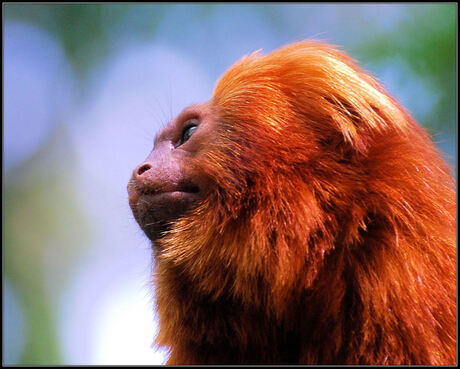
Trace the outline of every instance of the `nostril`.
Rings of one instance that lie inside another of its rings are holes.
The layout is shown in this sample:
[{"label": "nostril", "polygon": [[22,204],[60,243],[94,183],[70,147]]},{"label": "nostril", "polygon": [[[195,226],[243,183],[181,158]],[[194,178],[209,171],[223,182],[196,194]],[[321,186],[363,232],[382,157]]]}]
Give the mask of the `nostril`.
[{"label": "nostril", "polygon": [[140,176],[147,171],[153,167],[150,164],[146,163],[142,165],[137,169],[137,175]]}]

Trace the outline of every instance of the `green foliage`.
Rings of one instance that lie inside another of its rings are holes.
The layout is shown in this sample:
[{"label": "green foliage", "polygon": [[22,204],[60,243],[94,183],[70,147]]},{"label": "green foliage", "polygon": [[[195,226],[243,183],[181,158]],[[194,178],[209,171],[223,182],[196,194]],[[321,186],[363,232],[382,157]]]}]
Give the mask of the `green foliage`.
[{"label": "green foliage", "polygon": [[360,44],[359,52],[362,58],[382,65],[389,59],[399,58],[405,62],[416,77],[423,81],[433,93],[440,98],[428,116],[421,117],[421,123],[435,131],[442,130],[449,134],[455,134],[456,86],[456,4],[418,4],[416,5],[407,5],[404,10],[402,18],[394,29],[374,36]]}]

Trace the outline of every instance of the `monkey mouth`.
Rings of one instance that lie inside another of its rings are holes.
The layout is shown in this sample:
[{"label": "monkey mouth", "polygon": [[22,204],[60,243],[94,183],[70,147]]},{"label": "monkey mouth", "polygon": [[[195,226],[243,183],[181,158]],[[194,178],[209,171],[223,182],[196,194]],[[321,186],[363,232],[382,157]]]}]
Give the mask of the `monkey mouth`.
[{"label": "monkey mouth", "polygon": [[156,192],[154,193],[140,194],[139,199],[141,201],[145,201],[150,204],[151,204],[153,208],[162,207],[171,207],[175,210],[180,210],[180,208],[185,207],[186,203],[198,199],[199,195],[199,191],[192,191],[172,190],[170,191]]},{"label": "monkey mouth", "polygon": [[200,191],[198,186],[191,182],[184,182],[179,184],[176,186],[170,186],[158,189],[149,194],[152,196],[169,196],[173,197],[186,196],[191,195],[198,194]]},{"label": "monkey mouth", "polygon": [[153,241],[159,239],[170,227],[173,222],[177,220],[193,207],[200,199],[200,190],[198,186],[190,182],[186,182],[173,186],[167,186],[153,190],[147,191],[138,191],[130,196],[130,204],[135,218],[148,237]]},{"label": "monkey mouth", "polygon": [[181,181],[178,183],[172,183],[162,184],[161,186],[153,187],[139,188],[138,191],[140,196],[150,196],[154,197],[169,196],[177,197],[181,194],[187,195],[188,194],[198,194],[200,191],[199,187],[194,183],[190,181]]}]

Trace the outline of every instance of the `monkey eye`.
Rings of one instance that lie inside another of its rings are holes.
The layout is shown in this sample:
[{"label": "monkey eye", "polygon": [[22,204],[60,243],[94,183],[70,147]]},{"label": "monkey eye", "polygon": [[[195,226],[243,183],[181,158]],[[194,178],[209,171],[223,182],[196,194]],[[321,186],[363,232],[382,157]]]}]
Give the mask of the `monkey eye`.
[{"label": "monkey eye", "polygon": [[186,127],[182,130],[181,144],[185,143],[191,136],[196,129],[198,125],[194,124],[196,120],[195,119],[191,119],[193,120],[190,120],[185,123]]}]

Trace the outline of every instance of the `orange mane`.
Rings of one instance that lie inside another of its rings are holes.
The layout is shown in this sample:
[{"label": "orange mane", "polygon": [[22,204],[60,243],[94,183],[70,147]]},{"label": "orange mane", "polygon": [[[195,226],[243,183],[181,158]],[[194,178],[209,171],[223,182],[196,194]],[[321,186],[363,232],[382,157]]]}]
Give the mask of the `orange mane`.
[{"label": "orange mane", "polygon": [[[254,53],[233,65],[217,83],[210,103],[216,116],[216,132],[200,155],[200,169],[213,181],[215,190],[192,212],[176,222],[169,233],[160,241],[162,252],[157,255],[157,301],[160,318],[160,332],[156,343],[171,346],[171,331],[180,344],[182,335],[188,339],[193,325],[193,341],[214,343],[225,333],[212,321],[200,323],[194,311],[202,296],[215,302],[232,301],[244,312],[260,312],[300,335],[303,363],[366,364],[455,364],[456,320],[456,209],[455,184],[448,168],[428,136],[399,104],[371,77],[335,48],[316,42],[298,42],[264,56]],[[264,343],[264,329],[271,330],[260,322],[252,323],[230,314],[229,322],[243,351],[254,342]]]}]

